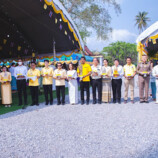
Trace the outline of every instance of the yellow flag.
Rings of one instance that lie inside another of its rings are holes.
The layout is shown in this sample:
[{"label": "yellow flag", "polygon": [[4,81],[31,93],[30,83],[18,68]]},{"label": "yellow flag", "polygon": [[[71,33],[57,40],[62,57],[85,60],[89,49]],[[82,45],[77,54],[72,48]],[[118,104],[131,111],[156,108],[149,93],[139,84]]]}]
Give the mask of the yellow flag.
[{"label": "yellow flag", "polygon": [[7,42],[7,40],[5,39],[3,39],[3,44],[6,44]]},{"label": "yellow flag", "polygon": [[44,5],[44,9],[47,9],[47,5],[45,3]]}]

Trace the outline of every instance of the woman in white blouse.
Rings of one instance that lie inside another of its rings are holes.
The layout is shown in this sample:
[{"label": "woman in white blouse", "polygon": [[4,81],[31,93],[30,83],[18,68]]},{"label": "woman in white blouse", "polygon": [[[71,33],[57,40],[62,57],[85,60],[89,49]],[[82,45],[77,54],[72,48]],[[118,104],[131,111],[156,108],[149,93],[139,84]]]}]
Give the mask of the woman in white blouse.
[{"label": "woman in white blouse", "polygon": [[78,104],[78,91],[77,76],[77,72],[78,71],[74,70],[74,67],[72,63],[70,63],[68,67],[69,70],[67,72],[68,85],[69,91],[69,98],[70,104],[74,105],[77,104]]}]

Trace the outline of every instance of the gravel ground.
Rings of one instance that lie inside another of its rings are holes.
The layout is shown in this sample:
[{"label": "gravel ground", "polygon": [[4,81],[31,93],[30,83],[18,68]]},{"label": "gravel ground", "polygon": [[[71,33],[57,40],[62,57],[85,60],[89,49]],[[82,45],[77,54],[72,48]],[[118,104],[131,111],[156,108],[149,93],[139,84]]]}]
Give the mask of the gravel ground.
[{"label": "gravel ground", "polygon": [[29,107],[25,110],[20,110],[3,115],[0,116],[0,158],[158,158],[158,106],[152,102],[148,104],[139,104],[138,99],[138,87],[136,86],[135,94],[136,98],[136,102],[134,105],[130,103],[126,104],[116,104],[88,105],[71,105],[59,106],[55,105],[46,107],[43,103],[38,107]]}]

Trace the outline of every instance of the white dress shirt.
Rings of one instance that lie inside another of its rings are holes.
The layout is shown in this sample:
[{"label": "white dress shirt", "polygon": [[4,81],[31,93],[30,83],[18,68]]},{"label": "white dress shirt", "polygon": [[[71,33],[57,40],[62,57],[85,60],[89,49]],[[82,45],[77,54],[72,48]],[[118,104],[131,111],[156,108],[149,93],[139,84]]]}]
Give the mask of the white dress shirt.
[{"label": "white dress shirt", "polygon": [[[92,72],[91,76],[92,78],[93,79],[101,79],[101,73],[102,67],[99,65],[95,66],[93,65],[91,66]],[[98,74],[97,76],[92,76],[93,72],[99,73]]]},{"label": "white dress shirt", "polygon": [[[17,66],[14,71],[14,75],[18,81],[19,80],[26,79],[27,75],[27,67],[22,65],[23,66]],[[17,78],[19,74],[22,76],[24,76],[24,78]]]},{"label": "white dress shirt", "polygon": [[158,74],[158,65],[157,65],[153,68],[152,72],[152,76],[154,76],[157,80],[158,78],[158,77],[156,77]]},{"label": "white dress shirt", "polygon": [[119,76],[118,77],[114,77],[113,75],[114,71],[116,68],[116,66],[112,66],[112,79],[122,79],[122,78],[124,74],[123,68],[120,64],[119,66],[118,64],[117,69]]}]

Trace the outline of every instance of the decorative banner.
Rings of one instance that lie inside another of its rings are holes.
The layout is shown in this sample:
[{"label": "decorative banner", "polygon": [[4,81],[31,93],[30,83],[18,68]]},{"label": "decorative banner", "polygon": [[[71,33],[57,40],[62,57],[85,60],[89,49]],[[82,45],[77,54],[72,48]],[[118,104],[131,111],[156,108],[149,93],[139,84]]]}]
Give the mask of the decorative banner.
[{"label": "decorative banner", "polygon": [[47,9],[47,5],[45,3],[44,5],[44,9],[46,10]]},{"label": "decorative banner", "polygon": [[7,40],[5,39],[3,39],[3,44],[6,44],[7,42]]},{"label": "decorative banner", "polygon": [[60,29],[61,30],[62,30],[62,26],[61,23],[59,27]]},{"label": "decorative banner", "polygon": [[33,57],[35,57],[35,53],[33,51],[32,56]]},{"label": "decorative banner", "polygon": [[59,22],[58,21],[56,17],[55,19],[55,23]]},{"label": "decorative banner", "polygon": [[20,51],[21,50],[21,46],[18,46],[18,49],[16,50]]},{"label": "decorative banner", "polygon": [[53,12],[51,10],[49,13],[49,17],[51,18],[53,14]]}]

